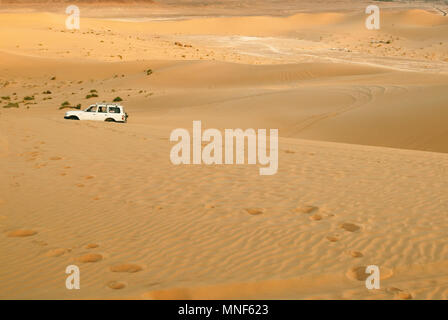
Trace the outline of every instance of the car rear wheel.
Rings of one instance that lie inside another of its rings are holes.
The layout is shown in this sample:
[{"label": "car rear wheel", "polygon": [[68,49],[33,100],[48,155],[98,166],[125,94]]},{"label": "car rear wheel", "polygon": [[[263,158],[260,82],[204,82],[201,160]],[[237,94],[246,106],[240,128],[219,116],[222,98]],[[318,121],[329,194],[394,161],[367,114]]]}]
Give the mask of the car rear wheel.
[{"label": "car rear wheel", "polygon": [[76,116],[70,116],[65,119],[74,120],[78,120],[80,119]]},{"label": "car rear wheel", "polygon": [[112,118],[108,118],[104,120],[107,122],[114,122],[116,121]]}]

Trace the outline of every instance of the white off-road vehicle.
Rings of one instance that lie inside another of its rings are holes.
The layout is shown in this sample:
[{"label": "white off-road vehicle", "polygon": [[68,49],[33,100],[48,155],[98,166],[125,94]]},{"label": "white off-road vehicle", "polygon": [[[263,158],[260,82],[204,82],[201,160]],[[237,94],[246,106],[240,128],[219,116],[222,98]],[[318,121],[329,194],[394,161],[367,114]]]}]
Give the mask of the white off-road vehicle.
[{"label": "white off-road vehicle", "polygon": [[111,104],[105,103],[103,104],[99,103],[91,105],[86,109],[82,111],[70,111],[66,112],[64,118],[72,120],[92,120],[97,121],[120,122],[127,123],[128,114],[124,112],[124,107],[118,104]]}]

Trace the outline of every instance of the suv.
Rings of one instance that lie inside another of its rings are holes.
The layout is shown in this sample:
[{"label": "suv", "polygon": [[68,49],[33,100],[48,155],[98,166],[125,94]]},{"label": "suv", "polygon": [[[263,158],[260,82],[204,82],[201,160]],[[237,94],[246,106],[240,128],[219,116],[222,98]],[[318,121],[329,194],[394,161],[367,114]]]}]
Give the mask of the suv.
[{"label": "suv", "polygon": [[101,104],[97,103],[90,106],[86,109],[82,111],[70,111],[66,112],[64,118],[72,120],[93,120],[97,121],[120,122],[127,123],[128,114],[124,112],[124,107],[118,104]]}]

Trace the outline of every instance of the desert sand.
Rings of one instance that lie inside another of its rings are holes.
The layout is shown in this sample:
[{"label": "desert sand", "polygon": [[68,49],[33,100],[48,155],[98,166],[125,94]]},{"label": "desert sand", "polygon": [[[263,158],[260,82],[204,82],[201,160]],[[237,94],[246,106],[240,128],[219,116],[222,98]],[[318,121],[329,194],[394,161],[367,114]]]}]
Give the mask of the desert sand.
[{"label": "desert sand", "polygon": [[[150,4],[125,7],[86,5],[86,17],[81,3],[81,30],[66,30],[64,8],[39,6],[5,6],[0,12],[0,250],[0,299],[401,299],[448,299],[448,17],[442,14],[447,7],[424,4],[374,3],[383,8],[380,31],[371,31],[364,28],[366,2],[338,1],[316,8],[305,4],[268,14],[275,4],[239,9],[205,7],[202,16],[197,9],[168,1],[155,4],[153,15],[141,13],[152,10]],[[201,120],[204,128],[277,128],[279,132],[279,173],[260,177],[257,166],[210,166],[202,165],[174,166],[170,161],[170,132],[177,127],[191,129],[193,120]],[[61,104],[67,100],[72,107],[81,104],[83,109],[95,102],[110,101],[119,96],[130,117],[126,124],[65,120]],[[379,265],[381,272],[381,289],[366,290],[364,269],[367,265]],[[72,263],[81,269],[81,290],[67,290],[65,268]],[[94,89],[99,97],[85,98]]]}]

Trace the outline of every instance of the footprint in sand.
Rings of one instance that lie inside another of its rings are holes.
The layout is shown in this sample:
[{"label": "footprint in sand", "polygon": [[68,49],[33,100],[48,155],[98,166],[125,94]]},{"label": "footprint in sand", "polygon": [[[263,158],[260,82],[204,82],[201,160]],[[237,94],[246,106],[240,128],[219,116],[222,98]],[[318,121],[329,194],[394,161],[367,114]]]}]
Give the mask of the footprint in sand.
[{"label": "footprint in sand", "polygon": [[395,287],[389,287],[385,289],[386,293],[392,294],[397,298],[405,300],[408,300],[413,298],[411,294],[400,289]]},{"label": "footprint in sand", "polygon": [[90,175],[88,176],[86,176],[85,179],[88,180],[94,179],[94,176]]},{"label": "footprint in sand", "polygon": [[400,289],[395,287],[389,287],[385,289],[386,293],[395,294],[400,293],[398,292],[404,291]]},{"label": "footprint in sand", "polygon": [[101,261],[103,258],[104,257],[100,254],[90,253],[77,258],[76,260],[83,263],[91,263]]},{"label": "footprint in sand", "polygon": [[[356,266],[349,269],[346,274],[347,278],[351,279],[352,280],[365,281],[370,275],[371,274],[365,272],[367,267],[366,265],[362,265],[360,266]],[[393,270],[386,267],[381,267],[380,270],[380,279],[383,280],[390,278],[393,274]]]},{"label": "footprint in sand", "polygon": [[8,237],[27,237],[36,235],[38,232],[33,230],[22,229],[18,230],[12,231],[8,233]]},{"label": "footprint in sand", "polygon": [[126,284],[124,282],[118,281],[111,281],[107,284],[107,288],[108,287],[112,289],[117,290],[122,289],[126,287]]},{"label": "footprint in sand", "polygon": [[407,300],[409,300],[413,298],[411,294],[406,292],[400,292],[395,295],[395,296],[400,299]]},{"label": "footprint in sand", "polygon": [[51,160],[60,160],[63,158],[58,156],[54,156],[49,159]]},{"label": "footprint in sand", "polygon": [[350,251],[349,254],[354,258],[359,258],[363,257],[363,254],[361,252],[357,251]]},{"label": "footprint in sand", "polygon": [[397,297],[404,300],[409,300],[413,298],[411,294],[406,292],[401,292],[397,294],[396,297]]},{"label": "footprint in sand", "polygon": [[313,214],[315,215],[310,216],[310,220],[315,221],[319,221],[323,219],[323,218],[322,216],[318,214]]},{"label": "footprint in sand", "polygon": [[245,211],[251,215],[259,215],[264,213],[264,209],[258,208],[246,208]]},{"label": "footprint in sand", "polygon": [[335,236],[327,236],[326,239],[331,242],[335,242],[339,241],[339,238]]},{"label": "footprint in sand", "polygon": [[360,230],[362,228],[358,226],[358,225],[350,223],[342,223],[339,227],[347,231],[351,232],[355,232]]},{"label": "footprint in sand", "polygon": [[55,249],[49,250],[45,255],[45,256],[52,257],[58,257],[64,255],[66,253],[71,252],[71,249],[61,248],[57,248]]},{"label": "footprint in sand", "polygon": [[99,247],[99,245],[94,243],[89,243],[91,244],[88,244],[84,247],[87,249],[91,249]]},{"label": "footprint in sand", "polygon": [[33,243],[40,246],[47,246],[48,244],[47,242],[40,240],[33,240],[32,243]]},{"label": "footprint in sand", "polygon": [[123,273],[123,272],[128,273],[135,273],[140,271],[144,269],[139,265],[135,264],[121,264],[119,265],[111,266],[110,269],[110,271],[114,272],[118,272]]},{"label": "footprint in sand", "polygon": [[299,213],[302,213],[307,214],[315,212],[319,210],[319,208],[315,206],[307,205],[306,206],[298,207],[293,211],[295,211]]},{"label": "footprint in sand", "polygon": [[348,279],[360,281],[364,281],[368,278],[369,274],[365,272],[367,267],[368,266],[356,266],[358,267],[353,267],[347,271],[346,275]]}]

